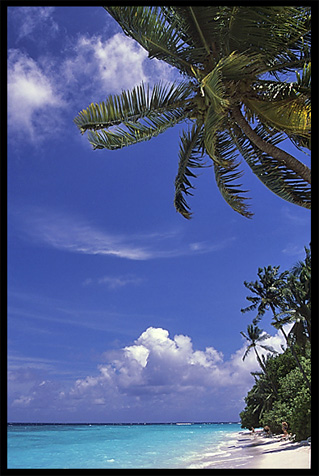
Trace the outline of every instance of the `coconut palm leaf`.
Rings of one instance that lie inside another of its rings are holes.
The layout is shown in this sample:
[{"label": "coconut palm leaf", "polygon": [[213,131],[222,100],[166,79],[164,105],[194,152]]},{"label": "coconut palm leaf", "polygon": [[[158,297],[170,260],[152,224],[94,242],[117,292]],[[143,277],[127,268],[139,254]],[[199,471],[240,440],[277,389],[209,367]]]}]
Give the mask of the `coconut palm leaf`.
[{"label": "coconut palm leaf", "polygon": [[139,44],[149,52],[149,57],[163,60],[183,71],[189,73],[191,65],[187,60],[187,52],[190,49],[183,39],[179,31],[174,24],[169,24],[166,20],[164,15],[160,7],[136,6],[119,6],[115,7],[104,7],[113,17],[123,29],[124,33],[136,40]]},{"label": "coconut palm leaf", "polygon": [[207,65],[214,66],[217,60],[223,56],[223,47],[225,32],[225,26],[228,22],[232,11],[232,7],[224,6],[211,6],[208,8],[205,6],[193,6],[189,7],[181,6],[165,7],[167,15],[168,21],[177,20],[184,34],[183,38],[186,43],[193,47],[193,56],[195,63],[201,64],[205,68]]},{"label": "coconut palm leaf", "polygon": [[226,121],[227,117],[225,112],[220,113],[216,112],[214,106],[210,105],[208,109],[205,119],[204,126],[204,132],[203,139],[206,151],[210,158],[217,164],[226,168],[230,165],[228,161],[224,158],[219,155],[216,151],[216,147],[217,135],[218,131],[225,129]]},{"label": "coconut palm leaf", "polygon": [[232,125],[230,132],[240,152],[256,176],[275,194],[289,202],[296,204],[305,208],[311,208],[311,188],[309,184],[301,179],[298,174],[281,164],[275,159],[261,151],[244,136],[243,132],[241,135],[233,133],[233,128],[236,128],[236,125]]},{"label": "coconut palm leaf", "polygon": [[232,51],[236,50],[240,52],[247,50],[262,52],[265,57],[273,57],[276,53],[281,54],[288,50],[288,47],[291,42],[296,42],[302,35],[307,33],[308,29],[304,21],[304,17],[297,7],[287,6],[283,8],[279,6],[270,8],[266,6],[240,6],[233,10],[232,14],[232,18],[229,24],[229,46]]},{"label": "coconut palm leaf", "polygon": [[260,99],[274,101],[280,99],[294,98],[298,97],[303,100],[306,104],[310,104],[311,98],[311,84],[302,84],[302,79],[298,82],[291,82],[277,81],[257,79],[252,86],[253,91],[255,91]]},{"label": "coconut palm leaf", "polygon": [[206,54],[211,54],[212,50],[211,48],[212,40],[216,40],[216,31],[214,28],[214,19],[221,7],[212,7],[208,10],[206,6],[193,6],[183,7],[175,6],[177,7],[172,7],[175,14],[182,20],[183,24],[187,25],[187,31],[186,29],[187,38],[191,38],[192,44],[195,47],[204,47]]},{"label": "coconut palm leaf", "polygon": [[[277,351],[271,346],[266,345],[262,344],[260,344],[260,347],[272,353],[277,353]],[[267,338],[271,337],[269,336],[267,337],[265,338]]]},{"label": "coconut palm leaf", "polygon": [[[253,347],[253,345],[249,345],[245,351],[243,356],[242,359],[244,361],[250,352],[250,351]],[[242,331],[241,334],[245,337],[246,337]]]},{"label": "coconut palm leaf", "polygon": [[192,169],[202,168],[206,166],[202,161],[203,151],[202,128],[202,124],[194,124],[189,132],[182,131],[182,133],[179,154],[179,161],[178,172],[175,181],[175,194],[174,203],[176,210],[188,219],[191,217],[190,209],[186,201],[185,195],[191,195],[193,194],[189,191],[194,188],[189,179],[198,177],[189,169]]},{"label": "coconut palm leaf", "polygon": [[174,117],[167,114],[147,120],[147,118],[144,123],[138,122],[131,122],[127,121],[124,123],[124,127],[118,127],[111,131],[105,129],[97,132],[93,130],[88,132],[88,139],[94,149],[101,149],[105,148],[113,150],[118,149],[141,142],[149,140],[164,132],[169,128],[172,127],[186,118],[186,114],[181,113],[178,116],[175,112]]},{"label": "coconut palm leaf", "polygon": [[[131,91],[124,91],[119,95],[110,95],[104,103],[92,104],[78,114],[74,121],[82,133],[89,130],[88,137],[94,148],[118,148],[150,139],[183,120],[194,120],[196,124],[191,132],[182,135],[178,171],[176,182],[175,204],[184,216],[189,218],[190,214],[185,198],[193,188],[189,180],[195,177],[192,169],[197,168],[204,152],[213,160],[216,180],[223,197],[237,212],[250,217],[241,186],[236,183],[241,176],[235,157],[235,146],[258,178],[272,191],[283,199],[310,209],[310,169],[296,158],[275,145],[288,137],[299,148],[310,146],[311,61],[310,57],[311,35],[311,8],[301,6],[178,6],[126,6],[104,7],[120,25],[125,33],[147,50],[150,58],[160,59],[177,68],[188,79],[179,86],[157,85],[152,89],[143,85],[137,86]],[[303,68],[294,83],[287,83],[283,73]],[[258,119],[258,125],[253,129],[252,123]],[[277,81],[269,81],[271,74]]]},{"label": "coconut palm leaf", "polygon": [[222,70],[222,74],[226,79],[239,81],[240,80],[248,80],[253,81],[257,76],[259,74],[263,73],[266,69],[265,62],[262,55],[258,53],[239,53],[233,50],[229,55],[224,57],[220,60],[218,64]]},{"label": "coconut palm leaf", "polygon": [[[214,167],[216,183],[221,194],[227,203],[236,211],[247,218],[251,218],[253,215],[249,210],[246,203],[247,198],[240,194],[248,192],[241,189],[241,184],[234,184],[234,181],[238,179],[242,176],[243,172],[238,170],[240,163],[236,162],[238,154],[234,145],[227,133],[216,133],[215,156]],[[220,164],[222,163],[226,163],[226,167]]]},{"label": "coconut palm leaf", "polygon": [[207,95],[208,98],[213,110],[218,114],[224,112],[229,105],[229,101],[227,100],[226,95],[225,87],[223,83],[222,73],[221,69],[221,65],[219,62],[216,67],[202,79],[201,84],[202,92]]},{"label": "coconut palm leaf", "polygon": [[307,138],[311,136],[311,105],[304,102],[299,96],[295,98],[289,98],[276,101],[265,101],[257,99],[247,98],[245,100],[245,105],[249,107],[260,119],[261,121],[271,125],[278,130],[286,132],[288,135],[292,133]]},{"label": "coconut palm leaf", "polygon": [[187,100],[193,92],[188,81],[177,84],[166,84],[161,82],[154,85],[152,92],[149,86],[145,86],[144,83],[135,87],[130,91],[123,91],[118,95],[112,95],[108,96],[107,100],[98,104],[92,104],[86,109],[81,111],[74,121],[83,134],[87,129],[94,130],[102,129],[130,121],[133,122],[143,118],[147,118],[152,119],[157,116],[165,114],[178,118],[188,104]]},{"label": "coconut palm leaf", "polygon": [[248,199],[239,194],[247,191],[242,191],[239,187],[242,185],[235,185],[231,182],[242,176],[242,172],[235,172],[237,165],[231,167],[226,169],[222,167],[217,164],[214,164],[215,176],[216,182],[220,192],[223,197],[228,204],[236,211],[247,218],[251,218],[253,215],[253,213],[249,212],[247,206],[243,201]]}]

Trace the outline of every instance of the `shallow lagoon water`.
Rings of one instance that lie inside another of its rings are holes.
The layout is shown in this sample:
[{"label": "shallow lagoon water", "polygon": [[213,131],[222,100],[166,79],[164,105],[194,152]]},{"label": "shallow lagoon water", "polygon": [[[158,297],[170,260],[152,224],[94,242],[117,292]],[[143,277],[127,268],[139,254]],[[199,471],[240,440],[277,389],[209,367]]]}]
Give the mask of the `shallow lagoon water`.
[{"label": "shallow lagoon water", "polygon": [[160,468],[183,468],[201,466],[201,462],[212,456],[218,458],[223,456],[223,444],[242,429],[239,423],[197,423],[195,424],[165,424],[107,425],[8,425],[8,468],[35,469],[94,469],[103,468],[107,469]]}]

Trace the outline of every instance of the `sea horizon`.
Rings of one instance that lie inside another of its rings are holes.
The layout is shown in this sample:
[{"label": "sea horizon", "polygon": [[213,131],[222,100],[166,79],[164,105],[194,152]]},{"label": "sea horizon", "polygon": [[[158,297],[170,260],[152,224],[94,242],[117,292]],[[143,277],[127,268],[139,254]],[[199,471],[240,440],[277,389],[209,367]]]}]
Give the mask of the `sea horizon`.
[{"label": "sea horizon", "polygon": [[176,424],[185,425],[190,425],[213,424],[240,424],[240,421],[182,421],[177,421],[159,422],[153,421],[155,422],[7,422],[7,426],[12,425],[172,425]]}]

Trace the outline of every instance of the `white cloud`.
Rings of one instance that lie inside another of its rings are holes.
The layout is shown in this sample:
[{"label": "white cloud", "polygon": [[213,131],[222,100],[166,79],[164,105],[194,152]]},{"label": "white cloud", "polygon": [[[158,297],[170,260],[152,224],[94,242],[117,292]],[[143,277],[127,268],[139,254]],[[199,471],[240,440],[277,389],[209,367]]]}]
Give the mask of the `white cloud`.
[{"label": "white cloud", "polygon": [[84,56],[87,52],[94,62],[97,68],[96,75],[109,91],[115,91],[119,92],[122,89],[127,89],[147,79],[144,72],[143,64],[147,56],[147,52],[142,48],[133,40],[129,38],[122,33],[118,33],[104,42],[100,36],[88,38],[89,37],[80,37],[78,44],[78,48]]},{"label": "white cloud", "polygon": [[28,132],[32,140],[36,140],[37,136],[49,130],[53,124],[52,116],[55,110],[64,106],[65,104],[50,77],[31,57],[22,53],[18,50],[9,50],[8,65],[8,120],[9,132],[17,133],[21,129]]},{"label": "white cloud", "polygon": [[[165,63],[156,59],[149,60],[147,51],[142,48],[137,42],[120,32],[105,40],[99,35],[91,37],[87,36],[81,36],[78,40],[75,50],[75,55],[69,58],[65,63],[65,70],[67,77],[75,79],[79,72],[89,77],[85,78],[90,81],[91,93],[97,91],[101,100],[103,100],[107,94],[120,92],[124,89],[130,89],[143,81],[153,83],[160,79],[166,81],[173,81],[176,76],[174,69]],[[101,85],[104,89],[101,95]]]},{"label": "white cloud", "polygon": [[281,252],[289,256],[302,257],[302,259],[305,255],[305,252],[304,247],[291,243],[287,243],[286,247]]},{"label": "white cloud", "polygon": [[[134,260],[144,260],[175,257],[212,252],[215,252],[228,245],[233,239],[216,244],[207,242],[198,248],[187,244],[180,233],[152,233],[119,235],[99,229],[87,222],[63,213],[52,212],[38,208],[26,209],[21,213],[19,226],[23,228],[24,233],[36,242],[45,244],[51,247],[68,252],[92,255],[110,256]],[[133,277],[113,277],[107,276],[100,279],[99,284],[107,284],[112,287],[117,287],[128,284],[132,284],[137,279]],[[93,283],[88,279],[83,284],[88,285]]]},{"label": "white cloud", "polygon": [[[104,355],[106,362],[99,365],[97,374],[78,379],[67,388],[40,376],[28,378],[23,374],[28,386],[20,387],[16,384],[14,393],[9,399],[14,408],[33,408],[37,410],[45,405],[53,411],[64,412],[64,415],[85,415],[86,419],[94,418],[98,421],[112,421],[115,414],[122,422],[124,414],[129,416],[128,421],[138,421],[137,415],[143,415],[144,421],[167,421],[178,417],[201,420],[222,420],[231,414],[235,420],[244,406],[243,400],[254,381],[250,372],[260,370],[253,351],[243,363],[242,359],[245,349],[245,344],[226,360],[221,352],[210,346],[204,350],[194,349],[190,336],[180,334],[170,338],[168,330],[161,328],[149,327],[130,345],[125,346],[118,350],[107,351]],[[285,342],[278,333],[263,342],[274,347],[281,352],[281,345]]]},{"label": "white cloud", "polygon": [[[40,142],[43,138],[54,134],[68,123],[73,129],[76,136],[76,128],[72,121],[77,111],[88,106],[92,102],[104,101],[107,95],[120,93],[124,89],[130,89],[143,81],[152,84],[160,79],[166,81],[173,81],[177,78],[174,69],[165,63],[155,59],[149,60],[147,53],[137,42],[129,38],[121,32],[109,38],[104,39],[100,36],[81,35],[76,42],[65,35],[65,47],[57,56],[53,49],[44,48],[39,57],[33,57],[18,49],[10,49],[8,56],[8,118],[9,130],[16,139],[18,134],[25,139]],[[25,7],[16,9],[13,15],[13,23],[19,30],[20,38],[29,37],[40,28],[47,26],[48,30],[56,31],[58,27],[52,20],[53,9],[45,7],[34,8]],[[25,15],[25,22],[20,22]],[[72,116],[67,111],[73,111]]]},{"label": "white cloud", "polygon": [[104,276],[95,280],[91,278],[87,278],[83,283],[84,286],[93,285],[97,283],[99,285],[105,285],[109,289],[113,290],[122,288],[128,285],[140,285],[143,281],[143,279],[132,275],[125,275],[123,276]]},{"label": "white cloud", "polygon": [[[27,38],[35,41],[39,41],[39,37],[34,36],[35,31],[38,30],[44,32],[46,36],[49,34],[55,36],[59,30],[58,24],[54,21],[53,16],[55,9],[54,7],[34,7],[27,6],[29,7],[11,7],[11,10],[16,27],[17,32],[17,41]],[[40,39],[40,42],[43,38],[43,34]]]},{"label": "white cloud", "polygon": [[[253,380],[250,372],[260,370],[254,352],[250,353],[244,363],[242,359],[245,349],[245,345],[233,354],[227,362],[222,353],[212,347],[208,347],[204,350],[194,350],[190,336],[178,335],[170,338],[167,329],[150,327],[140,335],[133,344],[118,351],[114,351],[104,354],[110,356],[109,361],[99,366],[99,375],[77,380],[70,394],[84,394],[87,387],[95,388],[94,399],[103,395],[106,385],[109,393],[112,388],[119,395],[139,395],[139,396],[155,394],[170,395],[175,398],[184,391],[195,395],[199,388],[204,388],[207,393],[214,393],[219,390],[227,388],[227,392],[245,392],[252,384]],[[282,352],[281,346],[284,342],[281,335],[277,334],[264,342]]]}]

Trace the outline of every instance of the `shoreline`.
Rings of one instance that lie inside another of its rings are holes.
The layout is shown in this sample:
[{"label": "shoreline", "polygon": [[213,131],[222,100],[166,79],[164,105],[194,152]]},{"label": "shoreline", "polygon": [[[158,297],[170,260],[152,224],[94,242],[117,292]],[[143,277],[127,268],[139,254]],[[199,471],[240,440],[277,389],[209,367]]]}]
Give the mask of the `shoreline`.
[{"label": "shoreline", "polygon": [[280,436],[266,437],[257,433],[253,434],[246,431],[233,434],[228,434],[229,441],[222,442],[219,446],[218,451],[205,452],[202,456],[188,466],[189,469],[311,469],[311,445],[307,442],[293,442],[289,440],[284,440]]}]

